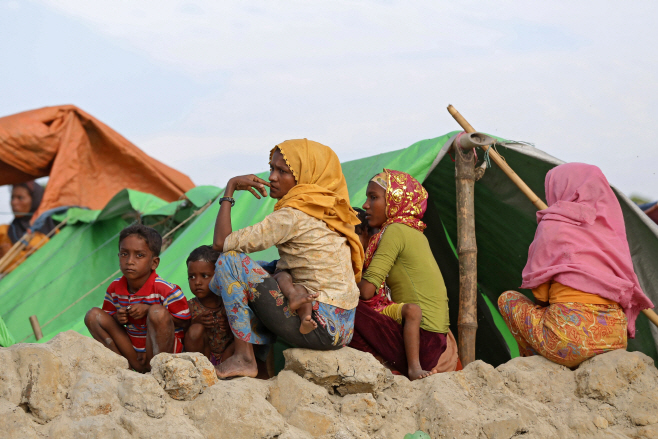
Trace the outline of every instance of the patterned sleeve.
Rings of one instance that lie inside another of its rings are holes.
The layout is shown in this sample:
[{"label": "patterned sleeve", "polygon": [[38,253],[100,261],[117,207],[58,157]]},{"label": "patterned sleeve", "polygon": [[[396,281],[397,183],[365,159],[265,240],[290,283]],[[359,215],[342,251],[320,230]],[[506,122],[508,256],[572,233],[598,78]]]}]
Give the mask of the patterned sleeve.
[{"label": "patterned sleeve", "polygon": [[267,249],[278,244],[284,243],[294,238],[299,220],[299,217],[293,208],[284,208],[273,212],[267,216],[260,222],[254,225],[235,231],[228,235],[224,242],[223,251],[238,251],[244,253],[251,253]]},{"label": "patterned sleeve", "polygon": [[115,280],[111,283],[106,292],[102,308],[105,311],[110,315],[114,315],[116,313],[117,309],[116,303],[113,296]]},{"label": "patterned sleeve", "polygon": [[177,285],[173,285],[174,288],[168,293],[164,300],[163,304],[168,310],[173,317],[183,320],[187,320],[191,318],[190,312],[187,301],[181,289]]}]

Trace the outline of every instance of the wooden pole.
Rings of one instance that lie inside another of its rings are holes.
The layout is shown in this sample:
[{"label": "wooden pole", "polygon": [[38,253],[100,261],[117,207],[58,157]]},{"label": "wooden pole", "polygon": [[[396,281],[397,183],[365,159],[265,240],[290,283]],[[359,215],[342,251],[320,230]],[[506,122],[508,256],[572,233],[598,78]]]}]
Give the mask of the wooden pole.
[{"label": "wooden pole", "polygon": [[[525,183],[512,169],[498,153],[488,145],[482,147],[485,151],[489,151],[489,156],[531,201],[539,211],[548,207]],[[453,117],[467,133],[474,133],[476,131],[451,104],[447,108],[449,112]]]},{"label": "wooden pole", "polygon": [[[543,210],[549,208],[525,183],[511,168],[497,152],[489,146],[483,147],[483,150],[488,151],[490,157],[530,200],[538,210]],[[448,105],[447,109],[452,116],[467,133],[475,133],[476,131],[452,105]],[[641,311],[652,323],[658,327],[658,315],[651,309],[645,309]],[[463,359],[461,363],[465,366]],[[460,307],[461,305],[461,295],[460,297]],[[461,340],[460,342],[460,350],[461,348]],[[460,270],[461,272],[461,263]]]},{"label": "wooden pole", "polygon": [[455,155],[456,198],[457,218],[459,273],[460,284],[459,297],[458,334],[459,342],[459,355],[461,362],[464,367],[475,360],[475,343],[477,326],[477,249],[475,231],[474,208],[475,157],[472,147],[465,151],[456,140],[454,147]]},{"label": "wooden pole", "polygon": [[43,336],[41,328],[39,324],[38,319],[36,315],[33,315],[28,318],[30,322],[37,341],[44,337]]}]

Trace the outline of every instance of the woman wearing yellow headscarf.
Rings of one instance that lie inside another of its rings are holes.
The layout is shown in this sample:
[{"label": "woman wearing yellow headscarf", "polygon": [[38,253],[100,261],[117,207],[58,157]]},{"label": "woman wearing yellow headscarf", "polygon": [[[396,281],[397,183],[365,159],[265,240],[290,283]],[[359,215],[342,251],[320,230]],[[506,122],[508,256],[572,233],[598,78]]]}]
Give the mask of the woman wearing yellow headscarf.
[{"label": "woman wearing yellow headscarf", "polygon": [[[234,177],[228,182],[215,225],[213,248],[223,252],[217,263],[215,273],[210,285],[211,290],[222,297],[235,339],[235,354],[217,366],[218,377],[257,376],[253,345],[272,344],[277,336],[298,347],[321,350],[337,349],[348,344],[352,338],[355,309],[360,298],[357,283],[360,279],[364,253],[353,226],[360,222],[350,205],[346,182],[337,156],[329,147],[306,139],[284,141],[271,150],[269,183],[253,175]],[[304,287],[308,293],[303,297],[296,297],[296,302],[311,303],[315,329],[304,335],[299,331],[301,320],[270,274],[245,254],[276,246],[281,256],[275,269],[288,271],[294,283]],[[236,190],[249,190],[258,198],[268,195],[264,186],[270,187],[270,197],[278,199],[273,212],[258,224],[236,231],[232,230],[230,213],[235,201],[232,196]]]}]

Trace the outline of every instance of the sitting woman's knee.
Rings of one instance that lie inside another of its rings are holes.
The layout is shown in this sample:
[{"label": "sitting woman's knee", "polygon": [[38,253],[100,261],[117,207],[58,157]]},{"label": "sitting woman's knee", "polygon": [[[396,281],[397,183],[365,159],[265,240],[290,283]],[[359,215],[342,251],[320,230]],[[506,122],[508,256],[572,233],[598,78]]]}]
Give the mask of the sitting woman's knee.
[{"label": "sitting woman's knee", "polygon": [[506,291],[500,295],[497,302],[499,310],[511,299],[518,297],[520,293],[510,290]]},{"label": "sitting woman's knee", "polygon": [[403,319],[408,320],[422,320],[422,311],[419,305],[412,303],[407,303],[403,305],[401,312]]}]

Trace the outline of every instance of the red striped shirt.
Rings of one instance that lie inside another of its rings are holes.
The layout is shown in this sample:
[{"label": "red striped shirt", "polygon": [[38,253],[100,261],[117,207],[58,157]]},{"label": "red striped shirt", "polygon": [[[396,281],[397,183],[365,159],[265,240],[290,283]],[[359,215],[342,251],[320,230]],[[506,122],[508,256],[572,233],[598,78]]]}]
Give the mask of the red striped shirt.
[{"label": "red striped shirt", "polygon": [[[172,316],[184,320],[191,318],[186,298],[179,287],[162,279],[153,271],[147,281],[134,295],[128,291],[127,279],[123,276],[113,281],[109,286],[106,293],[102,309],[113,316],[118,309],[132,305],[142,303],[150,305],[159,304],[165,306]],[[145,352],[146,322],[146,317],[138,320],[128,316],[128,322],[125,328],[137,352]],[[184,329],[176,327],[175,334],[182,343]]]}]

